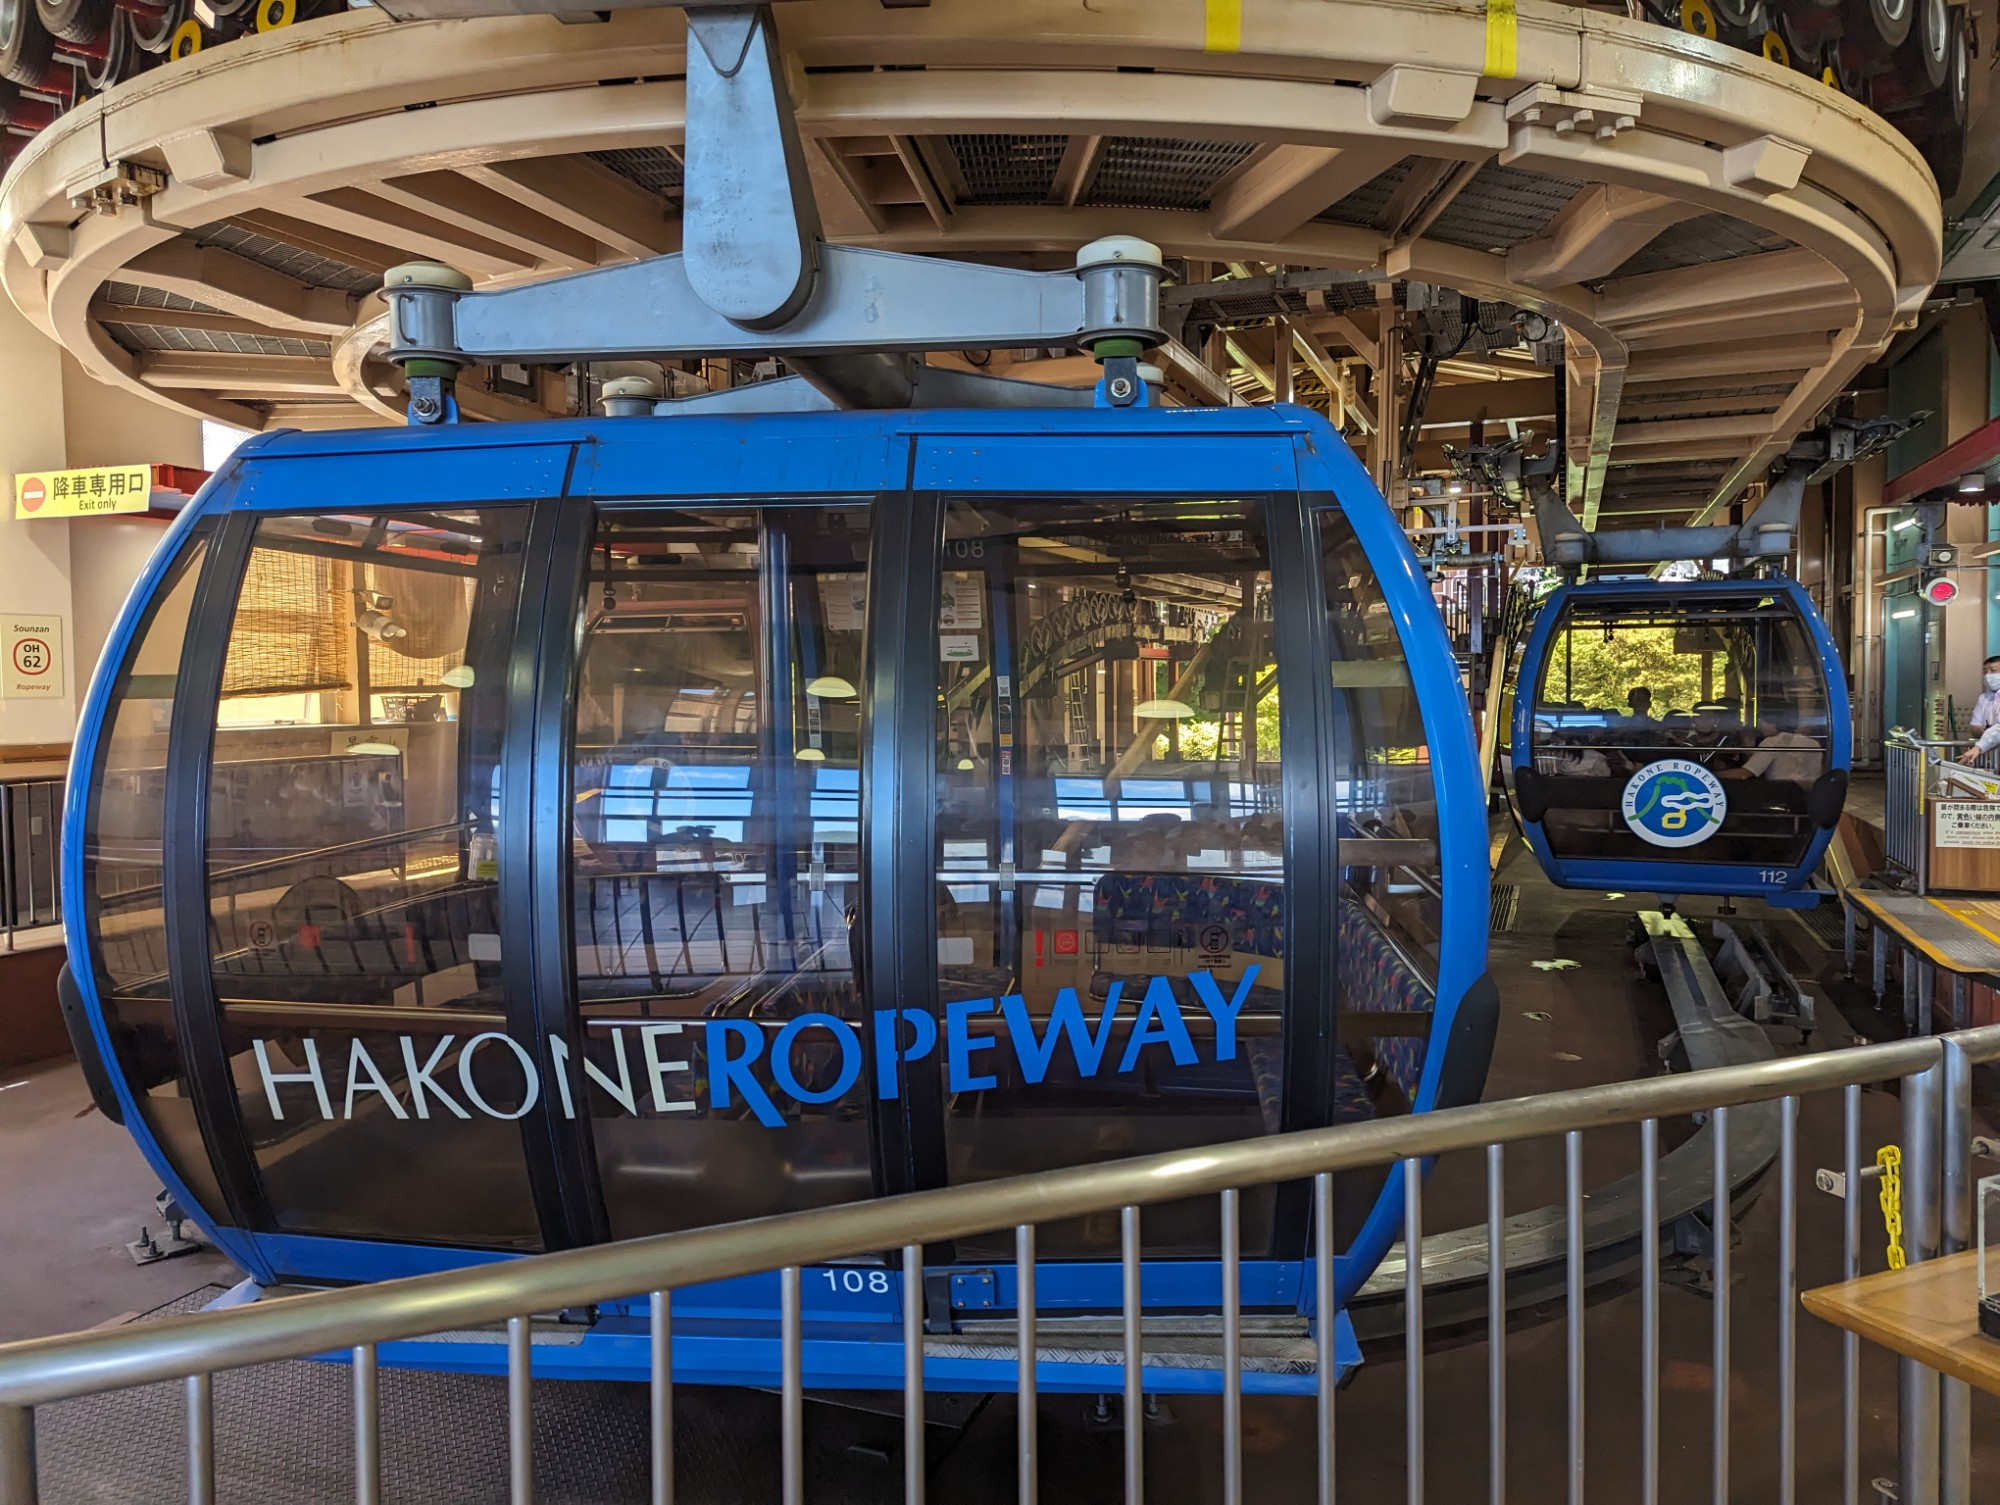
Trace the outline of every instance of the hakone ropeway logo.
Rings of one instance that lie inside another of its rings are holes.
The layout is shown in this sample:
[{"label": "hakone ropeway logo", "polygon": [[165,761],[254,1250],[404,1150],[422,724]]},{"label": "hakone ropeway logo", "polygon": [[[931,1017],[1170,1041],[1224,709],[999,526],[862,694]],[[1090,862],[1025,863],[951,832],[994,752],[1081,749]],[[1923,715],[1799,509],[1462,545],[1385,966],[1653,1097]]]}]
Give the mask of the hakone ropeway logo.
[{"label": "hakone ropeway logo", "polygon": [[1645,842],[1665,848],[1683,848],[1703,843],[1718,830],[1728,814],[1727,794],[1719,778],[1705,766],[1689,759],[1663,758],[1641,767],[1628,781],[1622,793],[1621,813],[1628,827]]},{"label": "hakone ropeway logo", "polygon": [[[825,1105],[844,1097],[870,1068],[882,1098],[899,1096],[899,1066],[942,1054],[951,1092],[976,1092],[996,1088],[1004,1036],[1023,1084],[1040,1084],[1061,1057],[1083,1078],[1097,1077],[1110,1066],[1124,983],[1112,982],[1102,1003],[1089,1009],[1073,988],[1060,989],[1041,1029],[1021,994],[946,1002],[943,1021],[911,1008],[875,1010],[864,1025],[823,1011],[802,1013],[774,1029],[742,1018],[622,1023],[609,1031],[609,1068],[585,1056],[574,1061],[567,1041],[551,1034],[546,1041],[557,1109],[567,1120],[577,1117],[579,1090],[592,1085],[631,1117],[646,1103],[655,1114],[731,1110],[741,1103],[763,1126],[781,1128],[787,1121],[758,1073],[760,1064],[779,1092],[804,1105]],[[316,1040],[303,1036],[304,1069],[283,1070],[263,1036],[251,1042],[273,1119],[286,1119],[280,1087],[308,1090],[321,1119],[353,1119],[358,1099],[377,1095],[396,1119],[430,1120],[434,1111],[456,1118],[520,1119],[533,1111],[544,1095],[543,1071],[528,1049],[507,1033],[490,1031],[468,1037],[449,1065],[457,1036],[396,1037],[407,1102],[358,1035],[350,1039],[339,1114]],[[1164,1046],[1176,1067],[1202,1064],[1171,979],[1155,975],[1141,995],[1113,1071],[1132,1073],[1146,1048]],[[1215,1064],[1237,1058],[1237,1022],[1260,967],[1251,964],[1230,994],[1205,970],[1184,979],[1213,1025]],[[481,1051],[512,1058],[520,1081],[510,1107],[495,1106],[479,1079]],[[973,1020],[997,1013],[1005,1029],[976,1034]],[[689,1035],[698,1039],[704,1065],[688,1059]]]}]

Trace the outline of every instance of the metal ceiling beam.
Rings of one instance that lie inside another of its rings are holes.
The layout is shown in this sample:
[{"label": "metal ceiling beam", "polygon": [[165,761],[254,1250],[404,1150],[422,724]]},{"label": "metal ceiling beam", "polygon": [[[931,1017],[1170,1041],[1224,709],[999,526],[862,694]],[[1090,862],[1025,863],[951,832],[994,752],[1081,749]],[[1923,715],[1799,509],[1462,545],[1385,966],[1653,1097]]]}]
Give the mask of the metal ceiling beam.
[{"label": "metal ceiling beam", "polygon": [[1279,144],[1260,148],[1213,191],[1208,220],[1210,232],[1219,240],[1267,240],[1284,238],[1355,189],[1373,180],[1401,155],[1395,148],[1340,148]]},{"label": "metal ceiling beam", "polygon": [[678,251],[682,245],[679,221],[667,219],[665,202],[616,172],[580,153],[480,164],[461,169],[467,176],[532,210],[593,239],[621,255],[636,258]]}]

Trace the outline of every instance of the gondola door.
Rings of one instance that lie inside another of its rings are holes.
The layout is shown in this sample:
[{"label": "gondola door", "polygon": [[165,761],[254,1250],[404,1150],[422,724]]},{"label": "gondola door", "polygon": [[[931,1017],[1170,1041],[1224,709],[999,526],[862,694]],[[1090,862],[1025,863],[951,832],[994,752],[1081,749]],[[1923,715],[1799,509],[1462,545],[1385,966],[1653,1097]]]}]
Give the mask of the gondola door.
[{"label": "gondola door", "polygon": [[579,648],[569,731],[570,914],[575,1008],[577,1113],[588,1129],[609,1235],[620,1239],[859,1199],[877,1190],[866,1030],[849,933],[858,899],[862,660],[870,517],[866,504],[683,502],[601,506],[595,518],[575,623]]}]

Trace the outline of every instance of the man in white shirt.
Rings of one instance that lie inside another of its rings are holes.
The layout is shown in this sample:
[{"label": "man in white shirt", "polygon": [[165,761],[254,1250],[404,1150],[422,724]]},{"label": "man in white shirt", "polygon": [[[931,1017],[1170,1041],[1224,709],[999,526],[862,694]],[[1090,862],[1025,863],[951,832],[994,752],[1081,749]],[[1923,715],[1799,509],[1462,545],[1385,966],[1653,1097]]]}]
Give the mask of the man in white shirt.
[{"label": "man in white shirt", "polygon": [[1975,746],[1959,756],[1959,762],[1970,764],[1981,754],[2000,744],[2000,655],[1987,657],[1983,665],[1983,687],[1971,713],[1970,728],[1978,739]]},{"label": "man in white shirt", "polygon": [[1810,786],[1821,773],[1821,748],[1813,738],[1797,732],[1781,730],[1774,717],[1767,714],[1759,717],[1758,730],[1760,739],[1741,767],[1723,771],[1720,777],[1738,779],[1761,778]]}]

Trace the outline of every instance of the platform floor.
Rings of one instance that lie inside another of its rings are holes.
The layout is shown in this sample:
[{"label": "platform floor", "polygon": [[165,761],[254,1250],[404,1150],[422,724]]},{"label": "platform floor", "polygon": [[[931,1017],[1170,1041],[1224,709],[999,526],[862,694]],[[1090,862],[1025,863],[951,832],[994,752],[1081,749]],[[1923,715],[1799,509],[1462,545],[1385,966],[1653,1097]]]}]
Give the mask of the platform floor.
[{"label": "platform floor", "polygon": [[[0,1183],[10,1190],[7,1259],[0,1263],[0,1338],[69,1329],[167,1305],[196,1304],[235,1275],[213,1254],[135,1269],[122,1248],[150,1209],[151,1181],[123,1133],[93,1114],[75,1066],[61,1063],[0,1080]],[[1625,945],[1625,922],[1644,896],[1565,895],[1548,888],[1515,840],[1497,878],[1520,889],[1514,928],[1494,937],[1492,964],[1505,1006],[1488,1097],[1582,1085],[1650,1071],[1668,1010],[1659,989],[1638,979]],[[296,1363],[217,1384],[222,1501],[332,1501],[349,1497],[346,1371]],[[390,1500],[482,1503],[505,1498],[504,1390],[494,1379],[383,1374]],[[177,1394],[137,1392],[49,1407],[43,1418],[43,1497],[55,1503],[180,1498],[180,1408]],[[1741,1222],[1735,1262],[1731,1405],[1736,1501],[1775,1498],[1776,1198],[1767,1193]],[[580,1502],[643,1501],[645,1410],[636,1387],[541,1385],[537,1395],[539,1499]],[[777,1398],[759,1393],[684,1387],[677,1395],[681,1498],[712,1505],[775,1499]],[[1586,1471],[1592,1500],[1637,1498],[1639,1294],[1634,1288],[1595,1292],[1587,1317]],[[1675,1273],[1662,1294],[1663,1502],[1709,1501],[1710,1303],[1688,1271]],[[1540,1504],[1564,1495],[1564,1334],[1560,1309],[1518,1315],[1509,1334],[1509,1499]],[[1428,1498],[1451,1502],[1486,1498],[1486,1345],[1477,1332],[1435,1343],[1426,1360]],[[1375,1353],[1338,1403],[1339,1489],[1345,1500],[1402,1499],[1404,1370],[1396,1347]],[[817,1505],[868,1505],[900,1499],[899,1420],[818,1404],[808,1409],[809,1497]],[[1042,1499],[1056,1505],[1118,1498],[1121,1439],[1084,1398],[1042,1400]],[[932,1428],[932,1498],[967,1505],[1013,1500],[1014,1402],[1001,1396],[959,1428]],[[1799,1500],[1839,1499],[1839,1335],[1800,1315]],[[1148,1430],[1149,1497],[1185,1503],[1220,1499],[1220,1401],[1177,1398]],[[1311,1401],[1251,1398],[1245,1405],[1247,1492],[1263,1505],[1311,1500],[1315,1483]],[[1801,1284],[1838,1278],[1840,1204],[1811,1190],[1811,1169],[1839,1163],[1840,1106],[1832,1099],[1807,1103],[1801,1117]],[[1821,975],[1831,1002],[1811,1049],[1892,1034],[1900,1006],[1878,1013],[1863,986],[1839,982],[1838,956],[1792,918],[1772,919],[1803,975]],[[1864,1357],[1864,1479],[1892,1471],[1896,1446],[1894,1361],[1873,1352]],[[1442,1163],[1426,1197],[1431,1229],[1457,1227],[1481,1216],[1482,1168],[1473,1156]],[[1560,1145],[1510,1152],[1508,1210],[1525,1211],[1560,1194]],[[2000,1498],[2000,1403],[1975,1401],[1975,1498]],[[1634,1167],[1637,1131],[1605,1131],[1586,1138],[1587,1177],[1594,1183]],[[1895,1139],[1899,1107],[1891,1094],[1864,1096],[1864,1144]],[[1864,1224],[1869,1270],[1882,1266],[1883,1233],[1871,1201]],[[1580,965],[1555,971],[1531,965],[1561,958]]]}]

